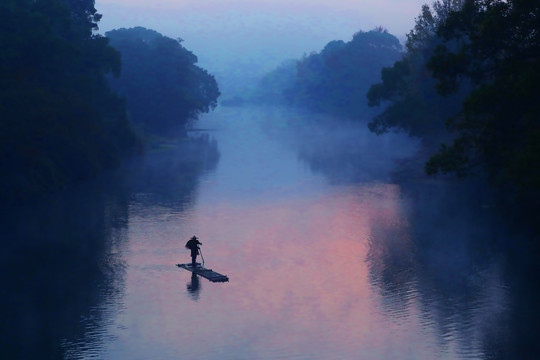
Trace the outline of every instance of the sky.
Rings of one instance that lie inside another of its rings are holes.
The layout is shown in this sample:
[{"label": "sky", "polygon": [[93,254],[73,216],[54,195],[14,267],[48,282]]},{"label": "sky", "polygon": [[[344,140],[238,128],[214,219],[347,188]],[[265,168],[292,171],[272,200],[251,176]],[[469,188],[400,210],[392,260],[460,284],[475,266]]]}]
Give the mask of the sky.
[{"label": "sky", "polygon": [[330,40],[350,40],[355,32],[362,30],[367,31],[381,25],[402,40],[407,32],[414,26],[414,19],[418,16],[422,4],[432,2],[424,0],[219,0],[96,0],[96,8],[103,16],[99,26],[102,33],[113,29],[141,26],[155,30],[166,36],[184,39],[183,45],[199,57],[199,65],[216,76],[223,91],[231,93],[241,92],[243,88],[287,59],[297,59],[314,51],[320,51]]}]

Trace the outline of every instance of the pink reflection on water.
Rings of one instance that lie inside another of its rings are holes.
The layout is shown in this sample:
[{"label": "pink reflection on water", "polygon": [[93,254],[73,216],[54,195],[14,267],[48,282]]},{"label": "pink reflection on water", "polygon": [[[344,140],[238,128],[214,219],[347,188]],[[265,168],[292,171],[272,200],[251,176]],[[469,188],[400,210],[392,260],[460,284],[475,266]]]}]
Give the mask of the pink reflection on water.
[{"label": "pink reflection on water", "polygon": [[233,299],[243,311],[263,318],[265,323],[281,329],[272,335],[276,343],[287,343],[295,329],[300,329],[305,337],[312,331],[319,335],[322,327],[332,328],[331,333],[325,333],[325,342],[333,342],[351,331],[350,325],[354,326],[354,334],[369,331],[370,326],[363,315],[372,308],[365,259],[367,251],[367,239],[370,233],[370,219],[375,218],[395,217],[398,210],[394,199],[381,198],[381,194],[388,193],[388,185],[380,188],[356,191],[350,189],[312,198],[284,198],[252,207],[239,207],[224,205],[217,210],[213,209],[211,217],[200,221],[205,224],[205,234],[213,254],[224,254],[216,268],[226,270],[232,281]]},{"label": "pink reflection on water", "polygon": [[[390,322],[380,314],[379,296],[374,293],[369,281],[369,271],[366,261],[374,224],[380,228],[389,218],[388,226],[407,226],[401,218],[398,187],[381,184],[367,186],[334,188],[327,192],[295,197],[278,197],[254,203],[223,202],[201,207],[188,220],[180,218],[161,224],[150,221],[136,220],[130,225],[132,242],[128,261],[133,269],[128,272],[129,314],[133,314],[127,326],[138,327],[138,333],[127,341],[138,339],[143,344],[158,343],[174,356],[196,356],[200,358],[270,358],[300,355],[310,358],[329,358],[337,354],[372,353],[374,359],[382,350],[391,352],[407,344],[406,339],[416,337],[417,333],[400,330],[401,325]],[[190,273],[172,267],[182,259],[189,262],[189,254],[181,248],[195,227],[203,243],[202,248],[208,267],[229,276],[230,283],[214,284],[202,279],[196,301],[189,295]],[[201,339],[212,337],[211,345]]]}]

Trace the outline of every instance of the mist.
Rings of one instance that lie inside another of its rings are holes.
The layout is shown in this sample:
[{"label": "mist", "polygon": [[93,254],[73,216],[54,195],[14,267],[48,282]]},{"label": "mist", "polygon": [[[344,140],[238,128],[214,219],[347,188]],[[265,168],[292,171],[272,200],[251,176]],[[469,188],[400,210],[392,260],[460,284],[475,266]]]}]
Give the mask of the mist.
[{"label": "mist", "polygon": [[270,360],[274,359],[457,360],[538,359],[539,290],[540,139],[538,6],[527,1],[438,0],[428,5],[416,0],[259,0],[57,0],[37,1],[1,0],[0,9],[5,18],[0,29],[0,223],[4,321],[0,327],[0,359],[131,359]]},{"label": "mist", "polygon": [[182,38],[184,46],[198,55],[200,65],[216,76],[222,93],[228,96],[238,95],[255,84],[258,79],[287,59],[300,59],[302,55],[321,50],[331,40],[350,40],[353,34],[360,30],[368,31],[378,26],[384,26],[392,33],[403,39],[413,26],[420,7],[426,1],[352,1],[342,0],[330,3],[321,1],[259,1],[255,2],[235,1],[154,1],[150,3],[143,1],[124,1],[98,0],[95,7],[104,15],[99,25],[101,33],[124,27],[143,26],[157,31],[171,38]]}]

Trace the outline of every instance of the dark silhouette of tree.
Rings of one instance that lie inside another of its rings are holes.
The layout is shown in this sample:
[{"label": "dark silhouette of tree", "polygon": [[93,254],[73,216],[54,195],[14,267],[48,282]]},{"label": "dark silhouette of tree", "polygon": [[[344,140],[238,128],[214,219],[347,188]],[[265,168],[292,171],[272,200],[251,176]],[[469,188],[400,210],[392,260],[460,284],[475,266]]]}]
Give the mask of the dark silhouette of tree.
[{"label": "dark silhouette of tree", "polygon": [[460,9],[463,0],[445,0],[434,2],[431,9],[428,5],[422,6],[421,14],[416,18],[415,27],[407,34],[406,50],[401,59],[391,67],[385,68],[381,72],[382,82],[371,86],[367,95],[370,106],[387,105],[386,109],[372,120],[368,125],[371,131],[380,134],[393,130],[405,131],[410,135],[423,139],[424,143],[437,145],[449,136],[445,123],[446,118],[458,112],[463,97],[461,93],[446,98],[438,95],[435,89],[436,81],[431,73],[426,67],[426,63],[433,54],[435,47],[443,41],[436,34],[437,26],[444,22],[450,11]]},{"label": "dark silhouette of tree", "polygon": [[56,189],[72,182],[94,177],[103,170],[117,165],[121,157],[133,152],[138,143],[127,122],[123,102],[110,91],[104,74],[120,71],[120,56],[109,46],[106,38],[91,33],[100,17],[93,8],[94,1],[61,1],[3,0],[0,4],[0,12],[6,17],[0,24],[0,41],[2,48],[0,55],[0,166],[2,170],[0,180],[2,197],[19,199]]},{"label": "dark silhouette of tree", "polygon": [[[517,0],[511,1],[488,0],[478,1],[467,0],[461,11],[451,13],[446,21],[439,29],[438,34],[447,41],[438,47],[428,65],[438,80],[438,90],[442,95],[452,94],[460,89],[464,79],[473,84],[473,89],[465,100],[461,111],[449,120],[449,127],[456,133],[456,139],[449,145],[443,145],[438,154],[433,157],[426,166],[427,173],[448,172],[466,174],[479,169],[487,173],[500,190],[507,203],[516,205],[532,214],[537,214],[540,209],[540,106],[538,99],[540,92],[540,5],[535,2]],[[448,46],[457,43],[458,47]]]},{"label": "dark silhouette of tree", "polygon": [[125,97],[130,117],[134,124],[145,132],[161,134],[166,134],[176,129],[184,130],[199,114],[208,112],[217,106],[217,100],[220,94],[215,78],[205,70],[195,65],[198,60],[196,56],[181,45],[181,39],[172,39],[164,36],[155,31],[139,27],[134,28],[114,30],[107,33],[112,45],[122,54],[122,72],[119,78],[110,78],[111,86]]}]

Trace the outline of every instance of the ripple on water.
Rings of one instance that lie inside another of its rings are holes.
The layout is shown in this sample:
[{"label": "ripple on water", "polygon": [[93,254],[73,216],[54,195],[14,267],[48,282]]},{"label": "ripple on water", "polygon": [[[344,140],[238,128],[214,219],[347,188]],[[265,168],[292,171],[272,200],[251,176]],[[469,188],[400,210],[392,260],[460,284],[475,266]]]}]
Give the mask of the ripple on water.
[{"label": "ripple on water", "polygon": [[[224,120],[223,131],[216,133],[222,150],[221,161],[211,181],[201,182],[197,192],[182,204],[163,200],[143,191],[131,199],[126,230],[128,241],[116,251],[127,265],[113,286],[103,294],[103,300],[83,322],[86,329],[84,338],[66,345],[67,352],[75,358],[117,359],[138,358],[144,359],[255,360],[291,359],[374,360],[483,359],[483,336],[488,330],[497,328],[506,311],[507,292],[495,266],[485,272],[471,271],[466,262],[455,265],[454,260],[462,258],[458,248],[451,258],[445,254],[454,247],[438,248],[439,230],[415,212],[423,211],[404,195],[400,186],[379,181],[356,183],[330,176],[331,181],[324,181],[324,168],[306,166],[310,156],[300,158],[281,143],[270,141],[255,129],[257,119],[266,113],[235,113],[240,110],[226,109],[231,117]],[[190,257],[182,246],[193,233],[202,237],[204,255],[210,266],[229,275],[231,282],[224,284],[193,281],[190,273],[176,268],[174,264]],[[228,124],[234,128],[234,133],[227,133]],[[242,133],[242,125],[253,129]]]}]

